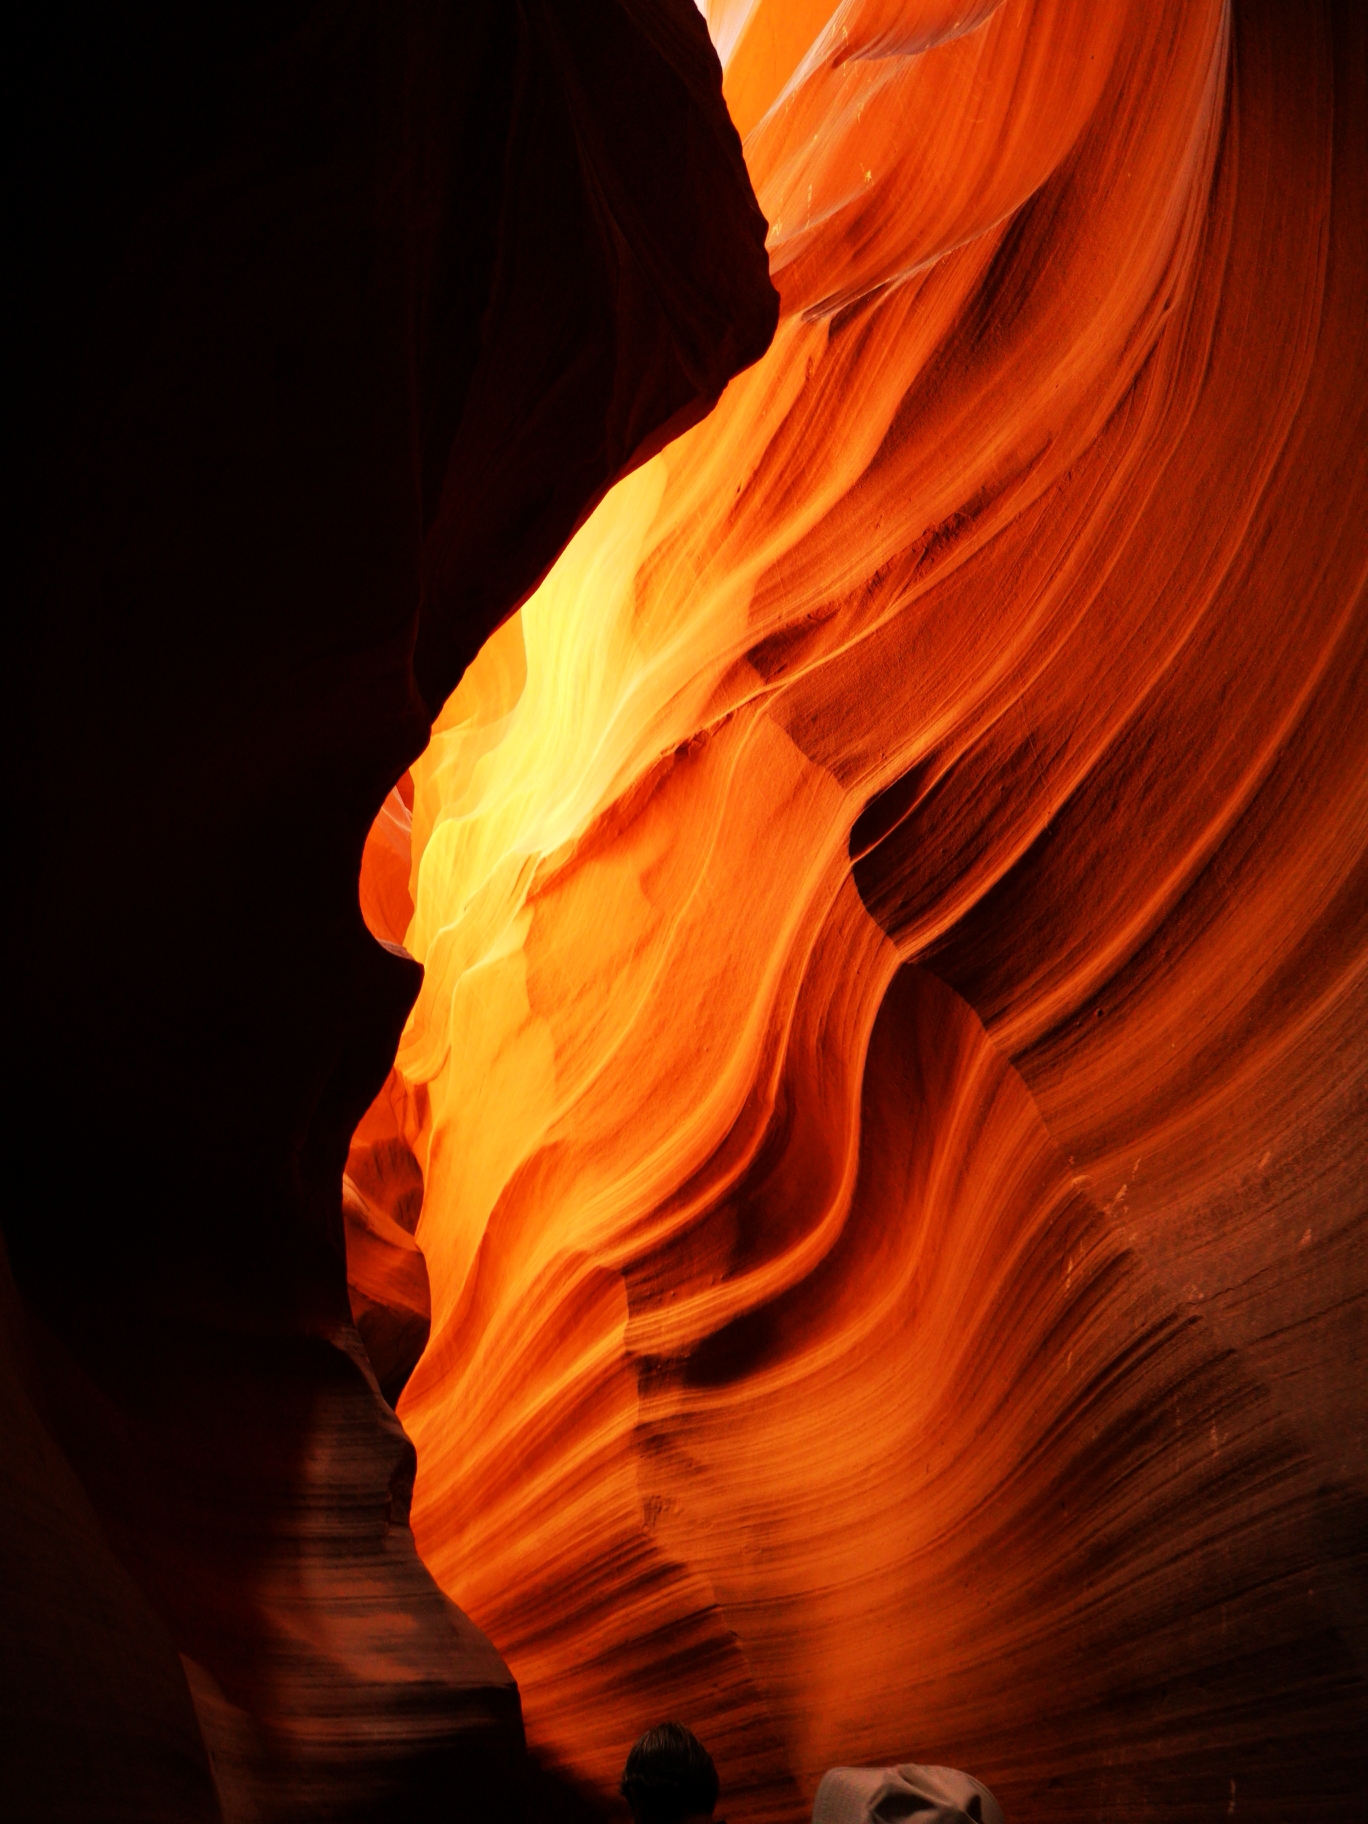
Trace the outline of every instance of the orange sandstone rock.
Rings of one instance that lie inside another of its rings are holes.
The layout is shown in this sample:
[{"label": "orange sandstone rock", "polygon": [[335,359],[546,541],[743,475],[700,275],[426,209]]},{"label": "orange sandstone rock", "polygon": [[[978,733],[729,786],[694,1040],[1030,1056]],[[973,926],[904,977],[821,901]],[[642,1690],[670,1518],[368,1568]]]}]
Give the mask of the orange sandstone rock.
[{"label": "orange sandstone rock", "polygon": [[702,423],[615,488],[444,707],[414,772],[408,947],[426,969],[389,1092],[426,1184],[416,1235],[430,1270],[432,1337],[398,1408],[419,1452],[413,1528],[426,1563],[507,1654],[538,1755],[604,1796],[641,1726],[676,1713],[711,1743],[734,1819],[800,1820],[828,1764],[911,1759],[972,1767],[1015,1819],[1287,1816],[1351,1804],[1363,1781],[1364,1301],[1364,916],[1368,177],[1363,23],[1354,9],[1263,4],[766,7],[710,9],[785,308],[773,346]]}]

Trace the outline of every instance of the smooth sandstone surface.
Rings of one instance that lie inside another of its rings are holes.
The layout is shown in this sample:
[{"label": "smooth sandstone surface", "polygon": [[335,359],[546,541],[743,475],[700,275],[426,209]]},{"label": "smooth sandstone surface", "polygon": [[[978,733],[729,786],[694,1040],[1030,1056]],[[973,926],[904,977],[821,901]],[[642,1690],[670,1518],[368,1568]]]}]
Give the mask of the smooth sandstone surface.
[{"label": "smooth sandstone surface", "polygon": [[647,1722],[678,1714],[714,1748],[731,1819],[800,1821],[832,1764],[926,1762],[972,1769],[1014,1820],[1347,1816],[1365,1778],[1365,1046],[1368,575],[1368,44],[1361,9],[1255,1],[717,4],[708,9],[784,307],[774,344],[705,421],[618,485],[464,677],[365,853],[367,916],[426,968],[378,1119],[421,1169],[431,1337],[397,1408],[417,1448],[413,1532],[438,1582],[496,1641],[518,1678],[532,1747],[606,1810],[627,1745]]}]

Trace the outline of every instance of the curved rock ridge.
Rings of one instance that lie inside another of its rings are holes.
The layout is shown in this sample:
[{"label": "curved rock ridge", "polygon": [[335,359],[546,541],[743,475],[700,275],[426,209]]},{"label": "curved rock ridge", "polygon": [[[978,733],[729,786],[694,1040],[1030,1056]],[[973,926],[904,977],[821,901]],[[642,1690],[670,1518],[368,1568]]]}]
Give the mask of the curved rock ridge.
[{"label": "curved rock ridge", "polygon": [[[6,670],[12,1158],[0,1291],[6,1593],[0,1621],[0,1810],[37,1819],[389,1820],[518,1815],[528,1770],[517,1688],[506,1664],[420,1563],[408,1522],[414,1453],[390,1406],[427,1335],[427,1275],[411,1234],[420,1180],[399,1134],[371,1126],[342,1195],[348,1143],[387,1073],[422,971],[368,936],[355,890],[367,831],[470,659],[541,575],[610,481],[704,414],[732,374],[766,347],[777,315],[759,215],[703,22],[688,0],[546,0],[225,6],[52,6],[17,24],[8,63],[19,191],[12,227],[16,536],[7,549],[12,638]],[[344,1229],[350,1229],[359,1326],[348,1307]]]},{"label": "curved rock ridge", "polygon": [[432,1336],[398,1407],[418,1451],[413,1527],[426,1564],[509,1658],[537,1754],[606,1802],[628,1743],[659,1714],[679,1714],[710,1741],[733,1819],[800,1820],[827,1765],[914,1760],[971,1767],[1015,1819],[1281,1817],[1353,1804],[1364,1780],[1365,1298],[1365,577],[1368,573],[1368,182],[1365,23],[1354,8],[1060,1],[776,7],[736,2],[710,9],[784,307],[774,344],[704,422],[616,487],[461,681],[414,770],[410,843],[372,836],[362,886],[426,970],[387,1094],[388,1121],[421,1166]]}]

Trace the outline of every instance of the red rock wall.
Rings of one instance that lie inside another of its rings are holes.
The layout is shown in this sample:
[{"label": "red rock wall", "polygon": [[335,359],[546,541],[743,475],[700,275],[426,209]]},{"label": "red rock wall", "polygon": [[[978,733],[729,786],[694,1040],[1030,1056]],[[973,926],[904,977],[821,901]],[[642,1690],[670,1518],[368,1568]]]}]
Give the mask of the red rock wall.
[{"label": "red rock wall", "polygon": [[366,934],[355,889],[367,829],[471,655],[535,582],[609,480],[707,407],[731,374],[764,349],[775,317],[757,214],[702,21],[679,2],[446,6],[48,8],[16,26],[9,62],[21,192],[11,247],[19,536],[10,548],[8,656],[12,1179],[3,1214],[14,1285],[5,1305],[5,1601],[0,1787],[17,1815],[45,1818],[446,1818],[515,1808],[525,1767],[518,1693],[501,1657],[433,1584],[407,1527],[414,1452],[380,1392],[348,1311],[340,1182],[350,1136],[386,1073],[421,971]]},{"label": "red rock wall", "polygon": [[677,1713],[715,1747],[732,1819],[799,1820],[831,1762],[912,1759],[972,1766],[1016,1819],[1283,1818],[1353,1809],[1363,1788],[1365,1127],[1363,1026],[1368,247],[1364,25],[1355,9],[1239,3],[765,6],[710,9],[784,307],[775,344],[704,422],[613,492],[444,707],[403,804],[366,852],[370,914],[427,968],[378,1122],[421,1166],[432,1338],[398,1406],[418,1449],[414,1534],[438,1581],[490,1632],[519,1678],[532,1746],[606,1805],[627,1744],[646,1723]]}]

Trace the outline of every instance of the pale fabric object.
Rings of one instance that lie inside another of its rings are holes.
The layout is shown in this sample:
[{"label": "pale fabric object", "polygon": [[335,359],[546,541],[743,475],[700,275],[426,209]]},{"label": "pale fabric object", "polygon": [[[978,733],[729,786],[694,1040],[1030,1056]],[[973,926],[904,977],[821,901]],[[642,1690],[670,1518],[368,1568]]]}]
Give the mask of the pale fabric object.
[{"label": "pale fabric object", "polygon": [[917,1824],[1005,1824],[1003,1812],[988,1788],[971,1776],[953,1768],[907,1764],[894,1767],[867,1768],[844,1767],[828,1770],[820,1783],[814,1804],[812,1824],[893,1824],[894,1820],[915,1819]]}]

